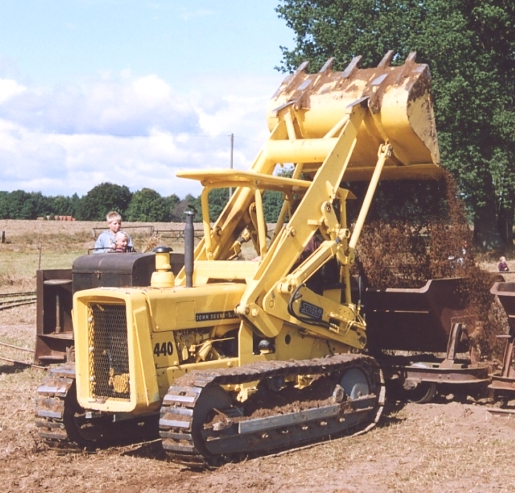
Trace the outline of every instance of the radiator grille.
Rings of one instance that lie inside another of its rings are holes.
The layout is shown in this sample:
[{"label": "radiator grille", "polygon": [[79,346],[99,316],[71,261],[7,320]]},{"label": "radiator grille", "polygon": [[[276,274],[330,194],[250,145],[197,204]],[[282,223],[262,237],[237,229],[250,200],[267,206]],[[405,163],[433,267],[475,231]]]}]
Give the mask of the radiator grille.
[{"label": "radiator grille", "polygon": [[89,328],[89,359],[90,381],[90,394],[96,398],[110,398],[129,399],[130,394],[128,343],[126,309],[125,305],[93,303],[90,305]]}]

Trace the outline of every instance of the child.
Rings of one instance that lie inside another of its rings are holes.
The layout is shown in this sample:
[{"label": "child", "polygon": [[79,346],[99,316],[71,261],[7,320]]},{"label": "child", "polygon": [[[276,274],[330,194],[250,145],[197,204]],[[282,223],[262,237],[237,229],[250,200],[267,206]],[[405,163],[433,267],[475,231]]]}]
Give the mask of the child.
[{"label": "child", "polygon": [[112,250],[110,251],[120,253],[125,253],[131,251],[129,245],[129,236],[123,231],[118,231],[115,236],[114,241],[114,246]]},{"label": "child", "polygon": [[498,264],[498,268],[499,272],[508,272],[509,270],[508,263],[507,265],[506,258],[503,256],[501,256]]},{"label": "child", "polygon": [[[114,211],[110,211],[106,216],[107,224],[109,229],[101,233],[96,241],[95,246],[94,253],[103,253],[108,252],[113,250],[114,246],[114,241],[116,233],[120,231],[121,227],[121,223],[122,219],[120,214]],[[128,243],[129,251],[133,251],[133,246],[130,237],[128,237]]]}]

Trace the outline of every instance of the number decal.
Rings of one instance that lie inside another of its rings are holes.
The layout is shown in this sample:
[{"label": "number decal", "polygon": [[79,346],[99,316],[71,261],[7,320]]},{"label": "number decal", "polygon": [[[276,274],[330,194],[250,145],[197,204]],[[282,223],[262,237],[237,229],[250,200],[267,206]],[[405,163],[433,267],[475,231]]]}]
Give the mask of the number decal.
[{"label": "number decal", "polygon": [[172,342],[168,341],[169,342],[157,343],[156,343],[154,347],[153,354],[158,357],[161,356],[169,356],[173,354],[173,346]]}]

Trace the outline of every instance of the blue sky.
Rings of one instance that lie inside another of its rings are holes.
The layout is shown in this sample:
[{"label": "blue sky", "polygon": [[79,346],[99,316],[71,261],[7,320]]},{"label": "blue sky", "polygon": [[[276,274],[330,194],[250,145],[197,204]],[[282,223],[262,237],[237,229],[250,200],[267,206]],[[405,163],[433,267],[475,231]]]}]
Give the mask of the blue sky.
[{"label": "blue sky", "polygon": [[187,193],[198,194],[201,188],[193,182],[176,178],[175,170],[189,168],[229,167],[230,134],[234,134],[234,168],[247,170],[267,136],[265,116],[267,102],[285,76],[273,68],[281,63],[280,46],[292,47],[294,34],[274,10],[281,0],[26,0],[0,0],[0,190],[40,191],[45,195],[82,195],[101,182],[125,184],[134,192],[146,186],[165,196],[174,193],[183,198]]}]

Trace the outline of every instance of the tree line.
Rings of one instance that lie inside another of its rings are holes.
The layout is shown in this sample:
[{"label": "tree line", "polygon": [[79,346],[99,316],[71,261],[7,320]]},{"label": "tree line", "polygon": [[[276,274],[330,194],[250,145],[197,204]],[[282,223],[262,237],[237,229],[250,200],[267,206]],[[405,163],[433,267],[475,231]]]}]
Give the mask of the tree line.
[{"label": "tree line", "polygon": [[[121,214],[124,221],[133,222],[184,222],[184,212],[192,208],[198,213],[193,217],[196,222],[202,221],[200,198],[189,194],[181,200],[176,194],[164,197],[156,191],[149,188],[144,188],[133,193],[125,186],[106,182],[96,186],[80,198],[76,193],[71,196],[45,196],[40,192],[27,192],[20,190],[10,192],[0,191],[0,219],[19,219],[32,220],[42,217],[52,219],[56,216],[73,216],[76,220],[87,221],[103,221],[108,211],[115,210]],[[275,222],[277,218],[283,202],[282,195],[278,192],[269,191],[264,194],[263,205],[266,222]],[[229,200],[229,189],[213,189],[209,195],[210,220],[215,221]]]}]

